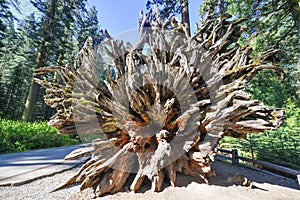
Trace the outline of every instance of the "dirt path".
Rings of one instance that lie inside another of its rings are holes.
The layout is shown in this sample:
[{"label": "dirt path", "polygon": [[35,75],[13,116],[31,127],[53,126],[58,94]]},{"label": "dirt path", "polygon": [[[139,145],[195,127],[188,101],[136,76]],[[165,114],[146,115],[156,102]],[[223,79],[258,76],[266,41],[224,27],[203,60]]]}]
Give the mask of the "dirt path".
[{"label": "dirt path", "polygon": [[[208,199],[217,200],[221,199],[224,200],[247,200],[251,199],[260,200],[300,200],[300,188],[296,180],[293,180],[279,176],[275,176],[247,168],[235,166],[221,162],[214,162],[212,166],[217,175],[210,180],[214,185],[199,184],[194,178],[183,176],[179,176],[181,187],[166,187],[161,193],[154,193],[150,191],[146,191],[145,193],[131,193],[125,192],[98,198],[100,200],[108,200],[112,199],[121,200],[141,200],[139,199],[148,200],[179,200],[183,199],[190,200]],[[252,181],[251,186],[247,187],[239,186],[235,186],[234,183],[240,181],[241,177],[246,177]],[[77,199],[85,200],[90,193],[88,190],[81,195],[77,196]]]},{"label": "dirt path", "polygon": [[110,200],[108,199],[125,200],[136,200],[140,199],[147,200],[179,200],[183,199],[190,200],[209,199],[214,200],[247,200],[251,199],[260,200],[299,200],[300,196],[299,191],[294,191],[282,187],[265,184],[259,184],[257,189],[244,188],[240,186],[220,187],[222,186],[211,186],[200,184],[194,182],[186,187],[176,188],[168,188],[161,193],[157,193],[147,192],[143,194],[134,194],[122,193],[111,196],[108,196],[104,198],[98,198],[101,199]]},{"label": "dirt path", "polygon": [[[132,193],[124,192],[113,195],[108,195],[97,200],[109,200],[113,199],[122,200],[179,200],[183,199],[190,200],[196,199],[229,200],[233,200],[237,199],[242,200],[266,200],[300,200],[300,189],[296,181],[286,178],[281,178],[249,169],[240,167],[232,166],[228,164],[220,162],[213,162],[213,168],[218,175],[213,179],[214,185],[199,184],[197,181],[185,176],[180,176],[179,180],[182,185],[179,187],[166,187],[162,192],[154,193],[150,191],[146,191],[145,193]],[[51,193],[48,192],[66,181],[70,177],[77,172],[78,168],[60,174],[34,181],[34,182],[20,186],[0,187],[0,199],[17,200],[42,200],[79,199],[91,199],[90,193],[86,191],[79,195],[79,187],[78,185],[55,192]],[[246,187],[230,185],[232,178],[238,173],[245,176],[249,179],[253,180],[252,187]]]}]

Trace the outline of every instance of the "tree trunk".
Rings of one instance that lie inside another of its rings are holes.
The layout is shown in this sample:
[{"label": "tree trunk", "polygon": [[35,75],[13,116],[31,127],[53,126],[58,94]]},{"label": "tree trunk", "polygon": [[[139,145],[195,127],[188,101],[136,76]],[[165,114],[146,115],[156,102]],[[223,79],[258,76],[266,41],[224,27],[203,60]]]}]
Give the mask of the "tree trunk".
[{"label": "tree trunk", "polygon": [[[51,40],[51,36],[52,22],[53,22],[56,11],[57,4],[57,0],[51,0],[49,5],[47,14],[44,18],[43,29],[42,37],[43,37],[39,48],[37,57],[35,65],[35,69],[45,66],[46,66],[47,55],[47,51],[46,42],[50,42]],[[32,80],[29,90],[25,106],[22,117],[22,120],[27,121],[31,121],[33,120],[34,108],[38,97],[40,86],[33,81]]]},{"label": "tree trunk", "polygon": [[37,100],[37,99],[39,92],[40,86],[36,83],[33,81],[31,81],[31,85],[30,86],[28,95],[26,101],[25,106],[22,117],[22,120],[27,121],[33,121],[34,107]]},{"label": "tree trunk", "polygon": [[186,26],[188,35],[190,36],[191,34],[190,29],[190,25],[189,10],[188,0],[180,0],[181,8],[181,13],[182,23]]},{"label": "tree trunk", "polygon": [[51,119],[49,124],[57,128],[61,134],[98,134],[100,138],[93,141],[91,146],[73,152],[65,158],[70,159],[91,155],[91,159],[85,163],[78,173],[57,189],[76,183],[81,183],[81,190],[92,188],[97,196],[122,191],[126,187],[133,191],[137,191],[145,184],[151,183],[151,190],[160,191],[165,181],[172,186],[178,185],[177,177],[179,173],[191,176],[206,184],[211,173],[210,163],[214,156],[217,143],[223,136],[244,137],[249,133],[256,133],[277,128],[281,124],[284,117],[283,110],[264,105],[259,100],[253,100],[243,89],[259,70],[267,69],[275,71],[283,79],[283,71],[271,62],[276,50],[270,50],[255,58],[250,57],[251,47],[238,45],[237,41],[245,27],[240,25],[245,19],[230,21],[224,17],[216,19],[209,16],[192,38],[175,16],[162,23],[159,19],[160,15],[156,10],[156,22],[151,14],[144,15],[142,21],[149,21],[152,26],[146,31],[141,31],[140,41],[134,46],[128,43],[124,45],[123,41],[108,38],[99,46],[114,63],[107,70],[107,79],[100,83],[95,74],[95,53],[92,48],[92,42],[89,38],[75,61],[77,68],[67,65],[63,67],[57,66],[38,69],[34,72],[38,75],[56,71],[62,79],[56,80],[42,80],[37,78],[34,80],[46,89],[45,102],[58,111]]},{"label": "tree trunk", "polygon": [[298,37],[300,34],[300,11],[299,13],[300,9],[300,6],[299,1],[295,0],[288,0],[289,4],[290,11],[292,14],[293,19],[295,24],[296,30],[298,30]]},{"label": "tree trunk", "polygon": [[3,111],[3,116],[8,116],[9,112],[12,99],[13,93],[15,91],[13,91],[15,87],[14,87],[11,85],[10,85],[7,92],[5,96],[7,97],[8,96],[7,100],[5,105],[6,105]]}]

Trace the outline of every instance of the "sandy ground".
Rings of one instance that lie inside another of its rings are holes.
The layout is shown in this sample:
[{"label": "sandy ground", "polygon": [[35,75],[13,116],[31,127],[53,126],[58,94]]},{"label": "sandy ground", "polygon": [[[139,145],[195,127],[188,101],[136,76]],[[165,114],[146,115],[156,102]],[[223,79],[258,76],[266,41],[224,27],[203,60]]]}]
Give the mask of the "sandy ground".
[{"label": "sandy ground", "polygon": [[[182,186],[176,187],[166,187],[163,191],[158,193],[149,191],[137,193],[128,192],[124,192],[112,195],[108,195],[96,199],[101,200],[108,200],[112,199],[123,200],[138,200],[142,199],[149,200],[177,200],[186,199],[188,200],[199,199],[233,200],[237,199],[242,200],[256,199],[254,200],[286,200],[300,200],[300,188],[295,180],[290,179],[263,173],[250,169],[234,166],[220,162],[213,162],[213,168],[217,175],[210,180],[214,185],[209,185],[197,183],[197,181],[190,177],[182,176],[178,178]],[[71,170],[63,173],[37,180],[31,183],[20,186],[0,187],[0,199],[17,200],[37,200],[41,199],[45,200],[76,199],[90,199],[93,197],[89,191],[79,192],[79,186],[77,185],[56,192],[50,193],[48,192],[66,181],[70,177],[77,172],[78,168]],[[251,186],[247,187],[233,185],[237,173],[253,181],[252,182]]]}]

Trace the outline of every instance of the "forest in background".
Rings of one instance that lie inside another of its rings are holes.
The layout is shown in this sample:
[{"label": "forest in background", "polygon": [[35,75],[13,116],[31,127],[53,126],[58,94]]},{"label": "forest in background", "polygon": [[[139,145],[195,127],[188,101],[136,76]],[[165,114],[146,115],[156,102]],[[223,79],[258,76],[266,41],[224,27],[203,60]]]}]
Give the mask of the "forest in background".
[{"label": "forest in background", "polygon": [[[21,120],[31,122],[41,120],[46,121],[54,114],[54,110],[45,104],[43,98],[45,91],[32,81],[34,69],[47,66],[62,66],[68,63],[73,64],[74,58],[84,42],[85,38],[89,35],[93,37],[95,45],[99,44],[104,38],[100,28],[95,7],[87,8],[87,0],[64,1],[60,0],[31,0],[32,5],[39,11],[28,16],[23,19],[16,19],[12,12],[11,7],[18,9],[18,0],[0,0],[0,120],[10,120],[16,121]],[[255,99],[259,99],[268,105],[285,108],[287,118],[282,126],[277,131],[271,131],[249,136],[245,139],[224,138],[220,145],[224,148],[237,148],[245,155],[258,159],[264,160],[294,168],[299,169],[300,163],[300,83],[299,57],[300,47],[299,41],[300,17],[299,0],[206,0],[199,7],[199,19],[203,19],[209,12],[220,17],[230,14],[234,20],[243,17],[249,19],[244,23],[249,28],[238,42],[242,44],[250,44],[253,48],[253,58],[262,52],[273,48],[281,50],[274,62],[284,69],[286,73],[285,81],[281,84],[276,74],[269,71],[263,71],[259,73],[247,88],[247,92],[251,93]],[[149,0],[145,6],[149,10],[153,4],[159,5],[165,18],[173,14],[181,14],[180,1],[160,0]],[[11,143],[20,143],[20,138],[13,138]],[[2,136],[7,133],[1,132]]]},{"label": "forest in background", "polygon": [[33,75],[33,70],[37,68],[56,65],[64,65],[68,63],[73,64],[74,58],[76,54],[82,46],[87,36],[93,35],[95,45],[102,40],[102,35],[100,31],[96,8],[94,6],[87,10],[86,1],[73,1],[51,0],[47,1],[39,0],[32,0],[31,2],[38,11],[27,16],[23,19],[17,20],[13,15],[9,7],[14,5],[18,9],[18,0],[1,0],[0,7],[0,14],[1,18],[0,31],[1,38],[0,43],[0,81],[1,87],[0,108],[0,117],[16,120],[34,121],[37,120],[47,120],[53,113],[50,107],[46,106],[43,100],[44,92],[37,84],[32,81]]}]

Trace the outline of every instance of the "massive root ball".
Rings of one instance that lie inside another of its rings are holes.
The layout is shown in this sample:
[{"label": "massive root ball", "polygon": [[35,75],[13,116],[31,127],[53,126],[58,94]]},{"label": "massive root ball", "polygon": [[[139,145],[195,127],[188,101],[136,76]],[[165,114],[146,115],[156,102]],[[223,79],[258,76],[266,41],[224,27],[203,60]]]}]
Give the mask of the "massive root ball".
[{"label": "massive root ball", "polygon": [[99,46],[114,63],[106,69],[106,79],[100,82],[97,73],[97,56],[93,49],[85,46],[76,58],[75,67],[67,65],[63,67],[49,67],[36,70],[37,75],[54,71],[60,75],[60,79],[51,81],[36,79],[37,82],[46,88],[45,102],[58,111],[48,122],[63,134],[98,134],[99,138],[93,141],[91,146],[73,152],[65,158],[70,159],[91,154],[91,159],[86,162],[77,174],[61,187],[80,182],[81,189],[92,188],[98,196],[108,193],[119,192],[129,185],[130,190],[137,191],[143,183],[152,182],[151,189],[158,192],[166,180],[173,186],[177,184],[176,179],[178,172],[195,177],[207,183],[207,177],[211,172],[210,163],[214,155],[214,150],[219,140],[225,135],[236,137],[243,137],[248,133],[253,133],[277,128],[281,123],[284,116],[282,110],[264,106],[259,100],[254,100],[242,90],[258,71],[264,69],[272,70],[283,76],[282,70],[270,61],[276,50],[270,50],[255,58],[250,59],[251,47],[240,47],[236,42],[246,27],[238,25],[245,19],[230,22],[226,19],[207,19],[191,38],[186,32],[185,27],[173,16],[164,23],[157,15],[155,20],[148,14],[142,17],[139,42],[134,46],[128,43],[124,45],[123,41],[108,38]]}]

